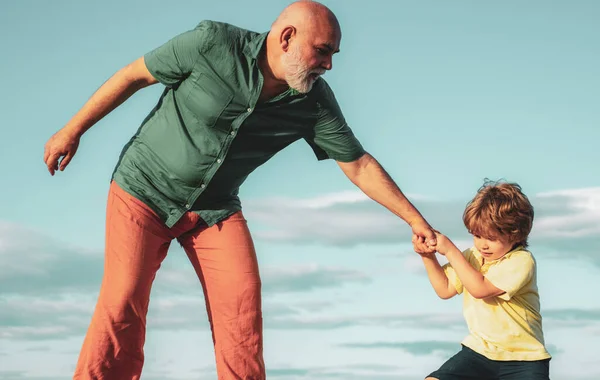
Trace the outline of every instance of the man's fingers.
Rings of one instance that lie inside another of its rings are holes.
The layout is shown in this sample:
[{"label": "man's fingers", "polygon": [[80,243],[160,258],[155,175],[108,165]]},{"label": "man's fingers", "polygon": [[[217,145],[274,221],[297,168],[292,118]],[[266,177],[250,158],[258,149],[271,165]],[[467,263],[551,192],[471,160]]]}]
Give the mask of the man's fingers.
[{"label": "man's fingers", "polygon": [[420,254],[427,254],[435,252],[435,249],[433,249],[426,244],[422,241],[418,241],[413,244],[414,251]]},{"label": "man's fingers", "polygon": [[64,170],[71,160],[73,156],[73,154],[74,153],[70,152],[61,160],[60,165],[60,171],[62,171]]},{"label": "man's fingers", "polygon": [[429,229],[426,233],[427,236],[428,234],[427,238],[431,240],[432,239],[436,239],[436,235],[437,236],[433,229]]},{"label": "man's fingers", "polygon": [[421,255],[424,255],[434,253],[435,251],[434,249],[421,247],[419,248],[415,248],[415,252]]},{"label": "man's fingers", "polygon": [[433,246],[435,246],[437,243],[437,236],[439,233],[439,232],[435,230],[433,228],[429,230],[428,230],[426,234],[427,235],[426,240],[428,241],[428,245]]},{"label": "man's fingers", "polygon": [[51,155],[50,155],[46,162],[48,169],[51,175],[54,175],[54,173],[58,168],[58,160],[61,155],[60,153],[55,153]]}]

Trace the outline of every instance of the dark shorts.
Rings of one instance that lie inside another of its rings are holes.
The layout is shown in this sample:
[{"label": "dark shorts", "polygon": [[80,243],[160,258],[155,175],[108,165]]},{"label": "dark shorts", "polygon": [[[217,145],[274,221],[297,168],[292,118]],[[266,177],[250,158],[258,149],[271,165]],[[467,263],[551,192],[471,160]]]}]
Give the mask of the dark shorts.
[{"label": "dark shorts", "polygon": [[433,372],[428,376],[441,380],[549,380],[549,365],[550,359],[534,361],[501,361],[491,360],[463,345],[462,350],[445,362],[438,370]]}]

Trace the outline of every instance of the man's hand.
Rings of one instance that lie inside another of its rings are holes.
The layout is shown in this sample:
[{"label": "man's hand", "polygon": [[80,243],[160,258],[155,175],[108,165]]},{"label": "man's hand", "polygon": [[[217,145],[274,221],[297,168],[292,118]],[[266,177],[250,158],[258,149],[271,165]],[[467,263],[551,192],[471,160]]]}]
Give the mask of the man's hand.
[{"label": "man's hand", "polygon": [[413,234],[412,240],[413,246],[414,251],[423,257],[430,257],[434,256],[436,251],[435,247],[431,247],[429,246],[425,243],[425,239]]},{"label": "man's hand", "polygon": [[413,241],[415,236],[420,237],[420,242],[424,243],[431,249],[435,252],[436,244],[437,244],[436,231],[424,220],[422,220],[411,224],[413,235]]},{"label": "man's hand", "polygon": [[145,66],[144,57],[142,56],[118,71],[97,90],[84,105],[63,128],[52,136],[45,145],[44,160],[51,175],[57,170],[63,171],[76,153],[81,137],[87,130],[125,101],[138,90],[158,82]]},{"label": "man's hand", "polygon": [[[44,160],[51,175],[54,175],[57,170],[63,171],[76,153],[80,140],[80,135],[63,128],[53,135],[48,141],[45,146],[44,153]],[[59,159],[62,157],[59,165]]]}]

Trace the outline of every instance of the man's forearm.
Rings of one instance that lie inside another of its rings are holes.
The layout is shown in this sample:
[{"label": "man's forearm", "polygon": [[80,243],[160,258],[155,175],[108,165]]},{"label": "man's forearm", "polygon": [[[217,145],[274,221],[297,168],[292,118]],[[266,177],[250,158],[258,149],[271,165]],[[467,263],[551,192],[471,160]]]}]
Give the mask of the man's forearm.
[{"label": "man's forearm", "polygon": [[359,159],[359,164],[354,167],[350,170],[342,168],[351,181],[365,193],[369,197],[385,207],[411,225],[416,222],[425,221],[423,217],[419,212],[406,197],[394,181],[373,156],[367,153]]},{"label": "man's forearm", "polygon": [[123,68],[116,73],[101,86],[88,100],[84,105],[63,128],[80,137],[84,133],[96,123],[112,111],[140,89],[156,82],[146,73],[140,75],[139,71],[146,69],[139,67],[144,64],[142,59],[141,59]]}]

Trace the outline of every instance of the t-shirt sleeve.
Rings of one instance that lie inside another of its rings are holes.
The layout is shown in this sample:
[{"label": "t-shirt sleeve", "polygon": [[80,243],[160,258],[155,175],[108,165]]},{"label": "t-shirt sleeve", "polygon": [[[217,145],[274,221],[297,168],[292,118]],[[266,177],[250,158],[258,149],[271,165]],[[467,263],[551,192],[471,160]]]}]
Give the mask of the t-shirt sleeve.
[{"label": "t-shirt sleeve", "polygon": [[[444,272],[448,278],[450,284],[454,286],[458,294],[462,294],[464,288],[462,283],[455,271],[450,263],[448,263],[442,266]],[[469,249],[462,252],[462,253],[466,260],[471,264],[473,259],[471,250]]]},{"label": "t-shirt sleeve", "polygon": [[343,162],[351,162],[361,157],[366,152],[347,123],[332,90],[323,79],[319,79],[318,88],[319,93],[317,99],[317,119],[312,134],[304,138],[313,150],[318,160],[331,159]]},{"label": "t-shirt sleeve", "polygon": [[147,53],[144,56],[145,65],[149,71],[158,81],[167,86],[173,86],[185,79],[192,71],[196,63],[211,40],[214,36],[212,25],[211,21],[202,21],[192,30],[187,31],[173,38],[162,45]]},{"label": "t-shirt sleeve", "polygon": [[526,251],[520,251],[512,254],[502,262],[491,268],[485,276],[487,280],[491,282],[495,286],[505,292],[498,297],[506,301],[510,300],[521,289],[531,280],[535,271],[535,262],[531,254]]}]

